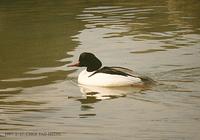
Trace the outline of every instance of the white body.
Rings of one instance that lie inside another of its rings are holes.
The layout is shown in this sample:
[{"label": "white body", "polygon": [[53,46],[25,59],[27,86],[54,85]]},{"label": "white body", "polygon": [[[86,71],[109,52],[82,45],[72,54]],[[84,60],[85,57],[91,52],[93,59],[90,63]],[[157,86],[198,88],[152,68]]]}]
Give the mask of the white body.
[{"label": "white body", "polygon": [[85,70],[84,70],[79,74],[78,79],[78,83],[83,85],[100,86],[108,87],[117,86],[123,86],[138,85],[142,84],[142,80],[140,78],[129,76],[116,75],[112,74],[101,73],[97,73],[91,76],[89,76],[95,72],[88,72]]}]

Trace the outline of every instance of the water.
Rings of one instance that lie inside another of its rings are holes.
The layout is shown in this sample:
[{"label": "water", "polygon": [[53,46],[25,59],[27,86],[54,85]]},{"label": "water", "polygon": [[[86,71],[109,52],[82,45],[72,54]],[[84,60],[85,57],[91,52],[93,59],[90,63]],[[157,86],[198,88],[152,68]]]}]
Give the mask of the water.
[{"label": "water", "polygon": [[[0,134],[4,137],[6,132],[12,132],[4,138],[9,139],[13,138],[22,140],[29,139],[53,139],[57,138],[64,139],[118,139],[151,140],[169,139],[180,140],[186,139],[195,140],[200,139],[200,108],[200,65],[199,61],[200,53],[200,16],[199,12],[200,2],[196,0],[182,0],[178,1],[170,0],[155,1],[151,0],[145,1],[106,1],[102,0],[92,1],[49,1],[8,1],[2,0],[0,4],[0,125]],[[86,51],[93,52],[101,59],[104,65],[126,67],[149,76],[157,81],[157,85],[149,88],[106,88],[78,87],[77,82],[77,76],[82,69],[72,69],[65,66],[70,63],[77,60],[80,53]],[[57,132],[60,134],[53,136],[45,136],[45,132]],[[36,137],[25,132],[36,133]]]}]

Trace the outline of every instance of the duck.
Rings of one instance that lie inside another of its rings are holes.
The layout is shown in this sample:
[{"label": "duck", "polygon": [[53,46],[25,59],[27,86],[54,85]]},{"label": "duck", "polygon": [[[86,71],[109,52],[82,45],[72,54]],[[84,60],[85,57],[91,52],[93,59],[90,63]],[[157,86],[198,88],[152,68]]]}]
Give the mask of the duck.
[{"label": "duck", "polygon": [[118,66],[113,66],[107,67],[109,66],[103,66],[102,68],[102,62],[92,53],[88,52],[84,52],[80,54],[80,55],[77,63],[68,65],[68,67],[85,67],[87,68],[82,71],[81,71],[78,77],[78,83],[81,85],[97,86],[104,87],[112,87],[131,86],[139,86],[148,84],[153,82],[154,81],[150,78],[146,76],[141,75],[127,68],[122,67]]}]

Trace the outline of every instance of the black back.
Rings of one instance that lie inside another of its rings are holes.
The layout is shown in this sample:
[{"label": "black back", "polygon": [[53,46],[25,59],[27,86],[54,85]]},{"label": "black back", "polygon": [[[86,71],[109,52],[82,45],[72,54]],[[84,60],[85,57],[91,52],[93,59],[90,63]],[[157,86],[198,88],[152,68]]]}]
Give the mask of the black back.
[{"label": "black back", "polygon": [[156,83],[154,80],[146,76],[141,75],[129,69],[121,67],[104,67],[100,69],[99,69],[93,73],[88,77],[90,77],[96,74],[97,73],[103,73],[117,75],[126,76],[124,77],[130,76],[138,78],[140,78],[144,83],[148,84],[152,84]]},{"label": "black back", "polygon": [[119,67],[104,67],[100,69],[95,72],[88,77],[90,77],[97,73],[103,73],[115,75],[128,76],[133,76],[134,78],[134,76],[125,72],[115,69],[116,68],[121,68]]}]

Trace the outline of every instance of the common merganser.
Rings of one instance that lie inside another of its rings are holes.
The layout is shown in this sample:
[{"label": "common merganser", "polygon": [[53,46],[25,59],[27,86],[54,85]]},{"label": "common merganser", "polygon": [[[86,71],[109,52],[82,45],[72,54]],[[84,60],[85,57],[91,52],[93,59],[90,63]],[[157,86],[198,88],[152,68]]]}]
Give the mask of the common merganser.
[{"label": "common merganser", "polygon": [[126,68],[120,67],[106,67],[108,66],[103,67],[101,62],[94,54],[87,52],[85,52],[80,54],[78,63],[72,64],[67,66],[70,67],[86,67],[86,69],[81,72],[78,77],[78,83],[82,85],[98,86],[107,87],[124,86],[139,85],[143,85],[147,83],[152,83],[153,81],[152,79],[145,76],[142,76],[131,70]]}]

